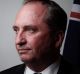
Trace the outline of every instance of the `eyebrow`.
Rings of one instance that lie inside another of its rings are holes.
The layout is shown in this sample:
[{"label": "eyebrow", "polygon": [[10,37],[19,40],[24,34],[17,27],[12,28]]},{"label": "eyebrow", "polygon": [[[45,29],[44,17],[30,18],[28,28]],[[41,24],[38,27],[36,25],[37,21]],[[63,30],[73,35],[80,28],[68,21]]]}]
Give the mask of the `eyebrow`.
[{"label": "eyebrow", "polygon": [[12,27],[14,31],[15,31],[19,30],[18,26],[14,25]]},{"label": "eyebrow", "polygon": [[14,28],[12,29],[17,28],[19,27],[15,25],[11,27]]},{"label": "eyebrow", "polygon": [[[34,28],[36,28],[36,26],[32,25],[26,25],[22,27],[25,29]],[[12,25],[14,26],[11,28],[15,29],[19,27],[17,25]]]}]

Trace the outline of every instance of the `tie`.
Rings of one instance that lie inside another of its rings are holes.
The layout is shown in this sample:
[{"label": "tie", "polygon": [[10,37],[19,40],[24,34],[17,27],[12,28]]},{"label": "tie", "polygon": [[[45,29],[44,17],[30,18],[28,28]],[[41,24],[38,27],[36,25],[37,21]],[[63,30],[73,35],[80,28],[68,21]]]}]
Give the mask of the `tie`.
[{"label": "tie", "polygon": [[41,74],[43,73],[35,72],[37,73],[33,73],[36,74]]}]

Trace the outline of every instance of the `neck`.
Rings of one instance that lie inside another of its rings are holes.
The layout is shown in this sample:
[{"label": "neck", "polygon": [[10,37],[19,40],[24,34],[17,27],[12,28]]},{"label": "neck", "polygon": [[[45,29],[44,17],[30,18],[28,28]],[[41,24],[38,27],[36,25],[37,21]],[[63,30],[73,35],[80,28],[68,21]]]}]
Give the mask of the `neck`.
[{"label": "neck", "polygon": [[56,57],[58,58],[54,60],[53,58],[50,58],[42,60],[34,61],[26,65],[29,67],[29,68],[36,72],[40,72],[47,68],[48,66],[59,60],[59,57]]}]

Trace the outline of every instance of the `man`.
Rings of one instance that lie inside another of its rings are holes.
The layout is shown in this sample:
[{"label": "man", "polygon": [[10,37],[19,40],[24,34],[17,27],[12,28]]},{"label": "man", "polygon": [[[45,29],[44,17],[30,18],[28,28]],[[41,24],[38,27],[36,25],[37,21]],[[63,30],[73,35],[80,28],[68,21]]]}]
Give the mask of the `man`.
[{"label": "man", "polygon": [[[2,74],[6,74],[4,73],[11,74],[37,74],[39,71],[39,74],[67,74],[71,73],[71,70],[69,70],[73,67],[63,59],[60,55],[60,47],[62,43],[64,36],[64,35],[66,28],[67,20],[67,16],[63,9],[57,4],[54,2],[50,0],[25,0],[24,3],[24,4],[18,13],[16,18],[15,23],[13,26],[13,28],[16,34],[16,41],[15,39],[16,48],[19,54],[21,59],[21,60],[25,63],[11,68],[2,72],[0,73]],[[68,66],[68,70],[67,68]]]}]

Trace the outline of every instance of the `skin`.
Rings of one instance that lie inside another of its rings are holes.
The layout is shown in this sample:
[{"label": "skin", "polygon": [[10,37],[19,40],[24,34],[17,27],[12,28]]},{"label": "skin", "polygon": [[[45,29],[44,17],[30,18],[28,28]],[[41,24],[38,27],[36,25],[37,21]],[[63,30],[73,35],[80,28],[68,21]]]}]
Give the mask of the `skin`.
[{"label": "skin", "polygon": [[[47,9],[47,7],[38,2],[34,3],[29,3],[23,6],[17,15],[15,22],[15,25],[14,23],[13,28],[16,34],[15,45],[16,43],[16,48],[19,54],[22,61],[28,64],[26,65],[32,69],[32,70],[37,71],[38,71],[38,72],[43,70],[44,69],[49,65],[55,61],[56,61],[55,55],[55,49],[58,47],[62,40],[60,42],[61,36],[61,34],[56,42],[55,40],[56,40],[55,38],[53,39],[54,43],[54,45],[51,44],[52,42],[50,35],[50,30],[48,26],[43,20],[44,16],[45,17]],[[54,49],[50,48],[53,46]],[[54,57],[55,59],[53,59]],[[58,57],[57,58],[58,60]]]}]

